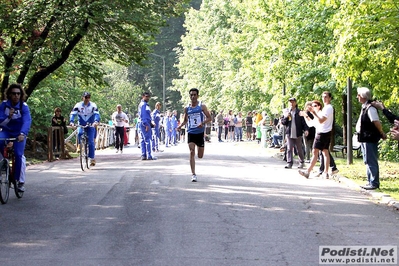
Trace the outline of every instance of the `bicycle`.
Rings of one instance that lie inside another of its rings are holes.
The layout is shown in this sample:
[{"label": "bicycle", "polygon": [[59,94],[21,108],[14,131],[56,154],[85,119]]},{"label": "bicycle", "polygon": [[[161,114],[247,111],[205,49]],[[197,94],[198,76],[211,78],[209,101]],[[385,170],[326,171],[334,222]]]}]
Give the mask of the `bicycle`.
[{"label": "bicycle", "polygon": [[18,184],[19,186],[19,181],[15,179],[14,175],[15,169],[15,162],[14,149],[13,145],[8,144],[17,141],[17,138],[5,138],[0,140],[5,141],[7,145],[5,146],[4,151],[4,158],[0,162],[0,202],[3,204],[7,204],[9,197],[9,188],[13,187],[15,194],[17,198],[22,198],[24,192],[18,189]]},{"label": "bicycle", "polygon": [[85,131],[86,128],[91,126],[91,124],[84,125],[86,126],[77,125],[77,127],[79,127],[83,129],[83,133],[80,138],[80,149],[79,153],[80,163],[82,171],[85,171],[85,169],[89,169],[90,162],[88,155],[89,151],[88,142],[88,138],[86,130]]}]

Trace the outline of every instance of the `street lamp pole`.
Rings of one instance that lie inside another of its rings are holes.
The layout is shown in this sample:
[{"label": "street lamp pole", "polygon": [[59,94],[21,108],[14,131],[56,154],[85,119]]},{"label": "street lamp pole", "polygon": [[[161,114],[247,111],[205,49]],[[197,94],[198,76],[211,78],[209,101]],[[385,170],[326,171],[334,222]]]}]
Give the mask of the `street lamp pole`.
[{"label": "street lamp pole", "polygon": [[163,73],[162,77],[163,89],[163,104],[162,102],[163,109],[163,113],[165,113],[165,100],[166,96],[165,93],[166,95],[165,86],[165,58],[162,56],[154,53],[150,53],[151,55],[161,58],[163,62]]}]

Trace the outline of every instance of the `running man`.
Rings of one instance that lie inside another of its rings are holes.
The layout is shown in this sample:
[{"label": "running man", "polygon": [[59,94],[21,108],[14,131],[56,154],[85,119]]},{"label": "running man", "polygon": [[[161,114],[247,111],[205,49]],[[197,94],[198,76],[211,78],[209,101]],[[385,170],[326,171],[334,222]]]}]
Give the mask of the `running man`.
[{"label": "running man", "polygon": [[192,173],[192,182],[197,182],[197,178],[195,170],[195,146],[197,146],[197,152],[198,158],[202,158],[204,154],[204,135],[205,125],[211,121],[211,116],[206,106],[200,101],[198,101],[199,91],[197,88],[192,88],[189,92],[191,102],[188,106],[184,108],[184,119],[181,123],[176,129],[180,131],[182,127],[186,124],[188,124],[187,132],[188,134],[187,140],[190,152],[190,165]]}]

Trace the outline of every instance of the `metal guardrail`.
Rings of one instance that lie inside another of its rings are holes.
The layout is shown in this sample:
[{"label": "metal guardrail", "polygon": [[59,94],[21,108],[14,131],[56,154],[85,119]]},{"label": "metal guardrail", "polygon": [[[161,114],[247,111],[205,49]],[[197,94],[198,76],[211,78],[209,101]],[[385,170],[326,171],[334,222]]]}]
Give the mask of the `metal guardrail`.
[{"label": "metal guardrail", "polygon": [[[59,156],[59,158],[64,159],[70,157],[68,151],[65,147],[65,145],[73,145],[76,151],[77,143],[77,139],[78,129],[75,129],[69,136],[64,139],[64,135],[63,128],[58,126],[53,127],[48,127],[48,152],[47,157],[49,162],[55,160],[55,156]],[[97,132],[95,140],[95,149],[104,149],[114,144],[115,140],[114,137],[114,128],[108,124],[100,123],[97,127]],[[72,142],[72,138],[76,137],[74,145]],[[64,140],[63,145],[60,143],[63,138]],[[68,126],[69,129],[73,127]]]}]

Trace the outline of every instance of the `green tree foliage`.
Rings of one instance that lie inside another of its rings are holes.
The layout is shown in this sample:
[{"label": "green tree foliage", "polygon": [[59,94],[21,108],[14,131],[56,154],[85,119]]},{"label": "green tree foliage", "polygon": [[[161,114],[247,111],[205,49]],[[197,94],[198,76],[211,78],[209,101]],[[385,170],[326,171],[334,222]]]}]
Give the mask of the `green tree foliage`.
[{"label": "green tree foliage", "polygon": [[[191,9],[187,14],[186,21],[187,34],[181,39],[183,48],[180,52],[179,69],[182,75],[182,79],[175,82],[175,88],[179,90],[192,86],[202,88],[202,94],[213,108],[219,108],[241,110],[263,109],[276,113],[280,111],[283,104],[289,96],[299,96],[303,103],[307,100],[319,96],[323,90],[335,91],[335,82],[331,81],[330,70],[332,66],[330,60],[330,53],[334,44],[332,31],[325,24],[334,14],[334,9],[320,4],[314,0],[309,2],[303,1],[232,1],[228,2],[218,0],[216,1],[204,1],[200,10]],[[197,45],[207,50],[193,50]],[[282,94],[284,85],[287,89],[286,95]]]},{"label": "green tree foliage", "polygon": [[[102,118],[101,122],[106,123],[111,119],[111,115],[116,109],[116,104],[121,104],[124,110],[132,119],[137,111],[137,107],[141,99],[142,89],[130,81],[128,75],[128,68],[109,60],[102,63],[101,70],[104,74],[103,78],[105,86],[97,87],[94,83],[85,83],[78,77],[73,77],[74,69],[69,69],[70,65],[66,64],[62,67],[64,72],[58,71],[42,82],[40,89],[33,92],[28,103],[30,107],[33,120],[33,125],[37,132],[44,132],[46,127],[51,126],[51,118],[54,114],[53,111],[55,107],[61,107],[62,111],[62,115],[68,119],[70,112],[76,103],[82,100],[82,94],[85,90],[91,93],[91,100],[97,104]],[[70,79],[66,79],[65,75],[71,75]]]},{"label": "green tree foliage", "polygon": [[[148,54],[147,59],[143,65],[133,64],[129,67],[129,76],[132,81],[144,91],[149,91],[152,95],[151,101],[156,101],[163,102],[163,61],[161,57],[163,57],[165,62],[165,110],[181,109],[182,104],[180,91],[170,90],[173,80],[179,77],[179,72],[175,65],[177,56],[176,51],[178,49],[181,36],[186,32],[183,26],[184,20],[184,15],[176,18],[171,18],[167,20],[167,25],[161,28],[160,33],[155,37],[156,44],[153,48],[152,54]],[[201,0],[193,0],[190,4],[191,7],[198,9],[201,3]]]},{"label": "green tree foliage", "polygon": [[49,0],[23,1],[5,0],[0,2],[0,49],[1,91],[3,92],[10,82],[18,82],[24,85],[29,97],[41,82],[54,73],[71,57],[70,63],[76,71],[76,75],[83,81],[89,82],[93,78],[98,82],[102,74],[99,63],[109,59],[126,66],[134,62],[141,63],[143,59],[154,43],[155,35],[161,26],[165,26],[166,18],[179,15],[183,10],[185,0],[167,0],[159,1],[137,0],[99,0],[93,1]]},{"label": "green tree foliage", "polygon": [[[203,98],[212,109],[219,108],[245,111],[259,108],[277,113],[290,96],[298,97],[300,106],[308,100],[319,98],[323,90],[332,91],[334,97],[333,104],[337,109],[337,123],[343,125],[344,96],[347,92],[346,85],[349,77],[353,80],[354,88],[351,92],[355,111],[361,108],[356,98],[356,87],[368,85],[376,98],[385,101],[390,108],[398,104],[398,70],[399,54],[398,17],[399,9],[397,1],[376,1],[372,0],[338,1],[331,0],[311,1],[295,0],[291,1],[265,0],[246,1],[234,0],[228,2],[220,0],[211,1],[204,0],[199,10],[191,9],[186,13],[185,25],[187,32],[182,38],[178,67],[182,77],[174,82],[174,89],[184,93],[188,87],[199,87]],[[207,50],[194,50],[199,45]]]}]

